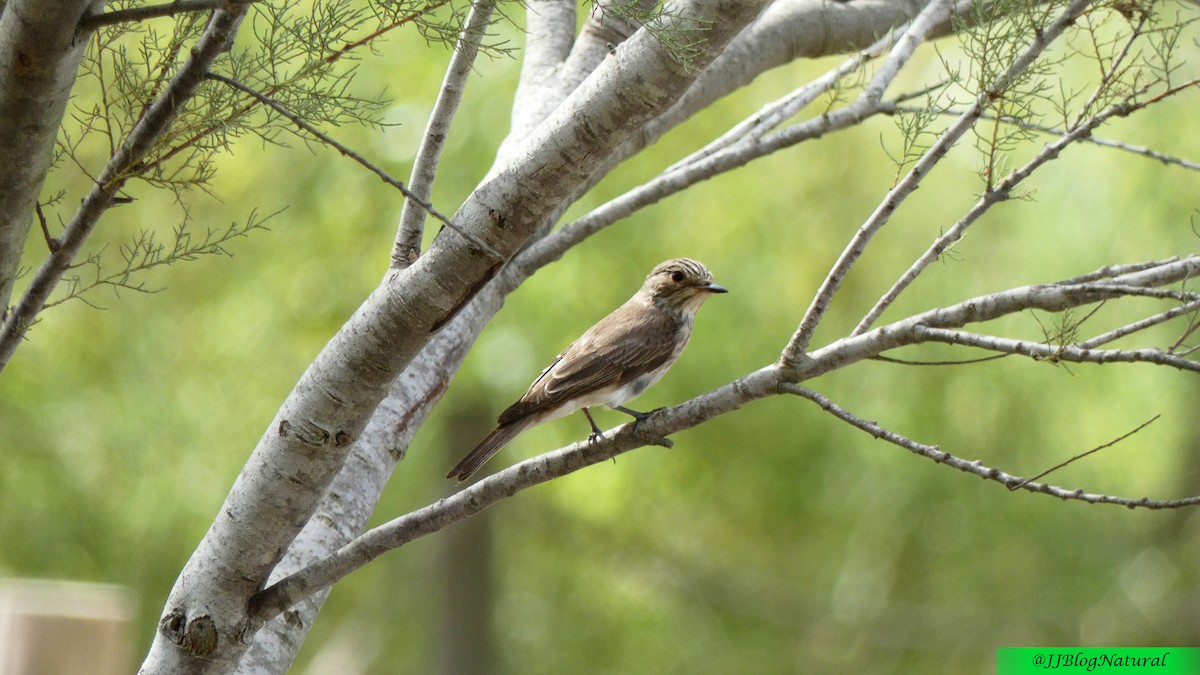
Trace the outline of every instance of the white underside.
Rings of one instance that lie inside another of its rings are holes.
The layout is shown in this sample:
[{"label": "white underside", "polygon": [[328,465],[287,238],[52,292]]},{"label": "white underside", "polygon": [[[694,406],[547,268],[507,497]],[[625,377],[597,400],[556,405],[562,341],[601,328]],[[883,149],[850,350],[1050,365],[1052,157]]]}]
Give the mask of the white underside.
[{"label": "white underside", "polygon": [[658,381],[666,371],[665,367],[655,372],[644,375],[618,388],[600,390],[568,402],[550,411],[540,420],[543,422],[561,418],[585,407],[589,407],[603,405],[611,407],[622,405],[634,398]]}]

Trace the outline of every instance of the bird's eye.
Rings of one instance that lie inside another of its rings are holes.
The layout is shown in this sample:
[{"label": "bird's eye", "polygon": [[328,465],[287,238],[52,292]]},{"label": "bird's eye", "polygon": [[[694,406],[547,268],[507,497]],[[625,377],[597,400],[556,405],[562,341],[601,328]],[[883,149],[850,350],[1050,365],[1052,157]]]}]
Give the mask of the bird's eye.
[{"label": "bird's eye", "polygon": [[684,274],[678,270],[671,273],[671,279],[676,283],[681,283],[684,279]]}]

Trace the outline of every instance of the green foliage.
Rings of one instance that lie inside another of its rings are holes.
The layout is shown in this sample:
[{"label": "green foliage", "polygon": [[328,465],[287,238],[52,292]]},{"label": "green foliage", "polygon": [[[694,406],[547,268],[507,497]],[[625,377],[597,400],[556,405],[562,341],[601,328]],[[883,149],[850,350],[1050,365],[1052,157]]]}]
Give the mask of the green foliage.
[{"label": "green foliage", "polygon": [[659,43],[681,66],[690,71],[696,70],[695,59],[699,55],[698,36],[705,28],[704,21],[688,16],[674,9],[670,3],[660,2],[647,3],[636,0],[619,0],[615,2],[602,2],[598,0],[587,0],[593,12],[602,12],[610,16],[619,18],[629,23],[635,28],[643,28],[657,39]]},{"label": "green foliage", "polygon": [[[202,237],[198,237],[184,224],[175,228],[170,246],[162,242],[154,230],[141,230],[127,243],[121,245],[118,252],[124,266],[114,272],[104,259],[104,249],[99,250],[71,266],[73,273],[63,277],[67,287],[63,295],[46,304],[47,308],[74,299],[81,299],[90,305],[94,304],[85,295],[94,288],[107,287],[115,291],[128,290],[143,292],[157,292],[155,288],[148,286],[147,273],[156,268],[186,261],[193,261],[203,256],[219,255],[232,256],[228,248],[229,243],[236,239],[247,236],[255,230],[265,229],[265,223],[271,216],[261,219],[252,212],[245,222],[233,222],[225,230],[207,229]],[[91,272],[90,278],[85,277],[84,270]]]}]

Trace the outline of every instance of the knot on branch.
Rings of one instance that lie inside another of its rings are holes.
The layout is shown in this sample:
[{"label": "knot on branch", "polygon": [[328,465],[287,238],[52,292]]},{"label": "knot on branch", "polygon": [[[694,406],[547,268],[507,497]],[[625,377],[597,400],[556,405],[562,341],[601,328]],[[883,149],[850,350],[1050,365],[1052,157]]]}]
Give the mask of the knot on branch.
[{"label": "knot on branch", "polygon": [[159,623],[159,631],[167,639],[192,656],[205,658],[210,656],[215,652],[219,639],[215,622],[210,615],[200,615],[190,619],[182,609],[176,608],[164,615]]}]

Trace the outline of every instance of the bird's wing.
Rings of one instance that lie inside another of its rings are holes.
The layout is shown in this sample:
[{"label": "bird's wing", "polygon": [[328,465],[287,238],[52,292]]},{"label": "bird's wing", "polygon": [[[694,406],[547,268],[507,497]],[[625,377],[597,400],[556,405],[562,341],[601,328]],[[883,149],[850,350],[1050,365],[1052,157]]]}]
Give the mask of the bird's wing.
[{"label": "bird's wing", "polygon": [[677,354],[676,323],[667,316],[656,313],[648,315],[629,306],[622,306],[599,322],[563,351],[537,378],[523,397],[500,415],[499,422],[505,424],[539,411],[554,408],[570,400],[610,387],[620,386],[669,362]]}]

